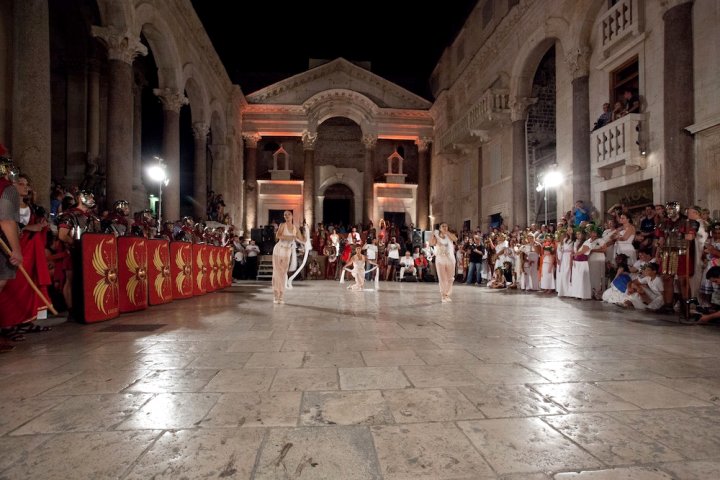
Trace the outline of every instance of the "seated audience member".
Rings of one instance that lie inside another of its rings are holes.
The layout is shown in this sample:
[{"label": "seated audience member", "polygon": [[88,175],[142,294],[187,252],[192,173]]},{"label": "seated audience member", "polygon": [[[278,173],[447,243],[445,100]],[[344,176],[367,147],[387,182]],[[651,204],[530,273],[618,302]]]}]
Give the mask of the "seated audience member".
[{"label": "seated audience member", "polygon": [[647,263],[644,268],[642,277],[631,282],[628,287],[623,305],[627,308],[645,309],[655,311],[661,308],[664,302],[663,297],[664,288],[662,278],[658,275],[659,267],[656,263]]},{"label": "seated audience member", "polygon": [[412,275],[414,278],[417,274],[415,264],[415,263],[410,251],[409,250],[405,252],[405,256],[400,259],[400,265],[399,278],[402,282],[406,273]]},{"label": "seated audience member", "polygon": [[421,282],[427,271],[429,264],[426,257],[424,252],[420,252],[419,256],[414,259],[415,266],[417,273],[418,278]]},{"label": "seated audience member", "polygon": [[493,289],[499,289],[506,288],[505,279],[502,268],[496,268],[493,275],[492,279],[488,282],[487,287]]},{"label": "seated audience member", "polygon": [[709,269],[706,274],[706,279],[713,283],[714,288],[714,292],[711,298],[711,307],[707,310],[709,313],[697,316],[698,320],[698,324],[704,324],[720,319],[720,266],[714,266]]},{"label": "seated audience member", "polygon": [[610,110],[610,104],[605,102],[602,106],[603,112],[595,123],[592,130],[594,131],[601,128],[613,121],[612,113]]},{"label": "seated audience member", "polygon": [[619,305],[624,301],[624,297],[627,291],[628,286],[632,280],[627,261],[627,256],[623,254],[620,254],[615,257],[616,273],[609,287],[603,292],[602,299],[604,302]]}]

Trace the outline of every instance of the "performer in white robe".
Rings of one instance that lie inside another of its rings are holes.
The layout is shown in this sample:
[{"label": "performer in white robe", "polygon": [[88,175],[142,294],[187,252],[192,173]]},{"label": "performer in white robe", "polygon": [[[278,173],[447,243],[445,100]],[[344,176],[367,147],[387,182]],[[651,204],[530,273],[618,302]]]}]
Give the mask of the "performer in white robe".
[{"label": "performer in white robe", "polygon": [[573,233],[572,229],[568,229],[560,240],[557,246],[558,262],[556,282],[556,287],[559,297],[570,296],[570,282],[572,262],[572,258],[574,251]]},{"label": "performer in white robe", "polygon": [[588,263],[590,274],[590,281],[592,289],[592,297],[597,300],[601,300],[604,289],[605,271],[605,265],[606,258],[603,238],[599,238],[599,232],[592,224],[588,226],[589,237],[584,244],[588,247],[589,253]]},{"label": "performer in white robe", "polygon": [[589,247],[585,242],[585,235],[584,231],[580,230],[576,232],[576,239],[575,248],[572,265],[570,287],[569,292],[569,296],[585,300],[592,298],[592,288],[590,280],[590,273],[588,261],[589,257]]},{"label": "performer in white robe", "polygon": [[285,210],[284,215],[285,222],[281,224],[275,234],[277,242],[274,247],[272,256],[273,266],[272,286],[274,299],[273,303],[284,303],[284,295],[287,278],[287,274],[295,246],[295,241],[297,240],[304,244],[305,240],[300,229],[293,224],[293,212]]},{"label": "performer in white robe", "polygon": [[435,262],[437,271],[442,303],[446,303],[452,301],[450,297],[455,276],[455,255],[453,242],[457,240],[456,236],[448,230],[448,226],[445,222],[440,225],[440,231],[436,230],[430,240],[430,244],[435,247],[436,258]]},{"label": "performer in white robe", "polygon": [[364,289],[365,277],[365,268],[366,258],[362,253],[362,246],[359,245],[355,247],[355,254],[351,256],[346,265],[346,267],[352,267],[351,273],[355,279],[355,283],[347,288],[349,289],[362,291]]}]

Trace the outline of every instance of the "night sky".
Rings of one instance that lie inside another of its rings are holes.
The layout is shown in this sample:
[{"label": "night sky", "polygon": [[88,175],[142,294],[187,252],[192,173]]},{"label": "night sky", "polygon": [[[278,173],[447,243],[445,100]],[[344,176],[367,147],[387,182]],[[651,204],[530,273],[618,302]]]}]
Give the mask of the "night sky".
[{"label": "night sky", "polygon": [[477,0],[453,0],[424,2],[403,0],[365,0],[361,2],[350,2],[321,0],[306,2],[264,2],[192,0],[193,5],[233,82],[240,85],[244,93],[248,94],[284,78],[308,70],[308,58],[331,59],[342,57],[352,61],[370,61],[373,72],[425,98],[432,100],[428,84],[429,78],[443,51],[452,41],[462,26]]}]

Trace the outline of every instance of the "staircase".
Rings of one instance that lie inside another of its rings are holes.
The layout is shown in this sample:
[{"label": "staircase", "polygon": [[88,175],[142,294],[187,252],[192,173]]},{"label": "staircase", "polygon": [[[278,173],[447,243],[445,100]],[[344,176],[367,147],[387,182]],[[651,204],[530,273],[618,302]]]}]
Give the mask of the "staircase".
[{"label": "staircase", "polygon": [[262,255],[259,259],[258,270],[256,280],[271,280],[273,272],[272,257],[271,255]]}]

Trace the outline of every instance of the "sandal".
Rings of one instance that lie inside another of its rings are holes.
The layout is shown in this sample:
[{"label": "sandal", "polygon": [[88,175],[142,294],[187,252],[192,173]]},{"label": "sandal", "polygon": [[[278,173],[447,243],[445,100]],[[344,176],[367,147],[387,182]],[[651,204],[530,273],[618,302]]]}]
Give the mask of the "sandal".
[{"label": "sandal", "polygon": [[44,326],[38,325],[32,322],[28,322],[19,324],[15,328],[16,333],[38,333],[50,331],[53,329],[49,326]]},{"label": "sandal", "polygon": [[4,337],[11,341],[16,342],[25,341],[25,336],[21,333],[17,332],[14,328],[5,328],[0,330],[0,336]]}]

